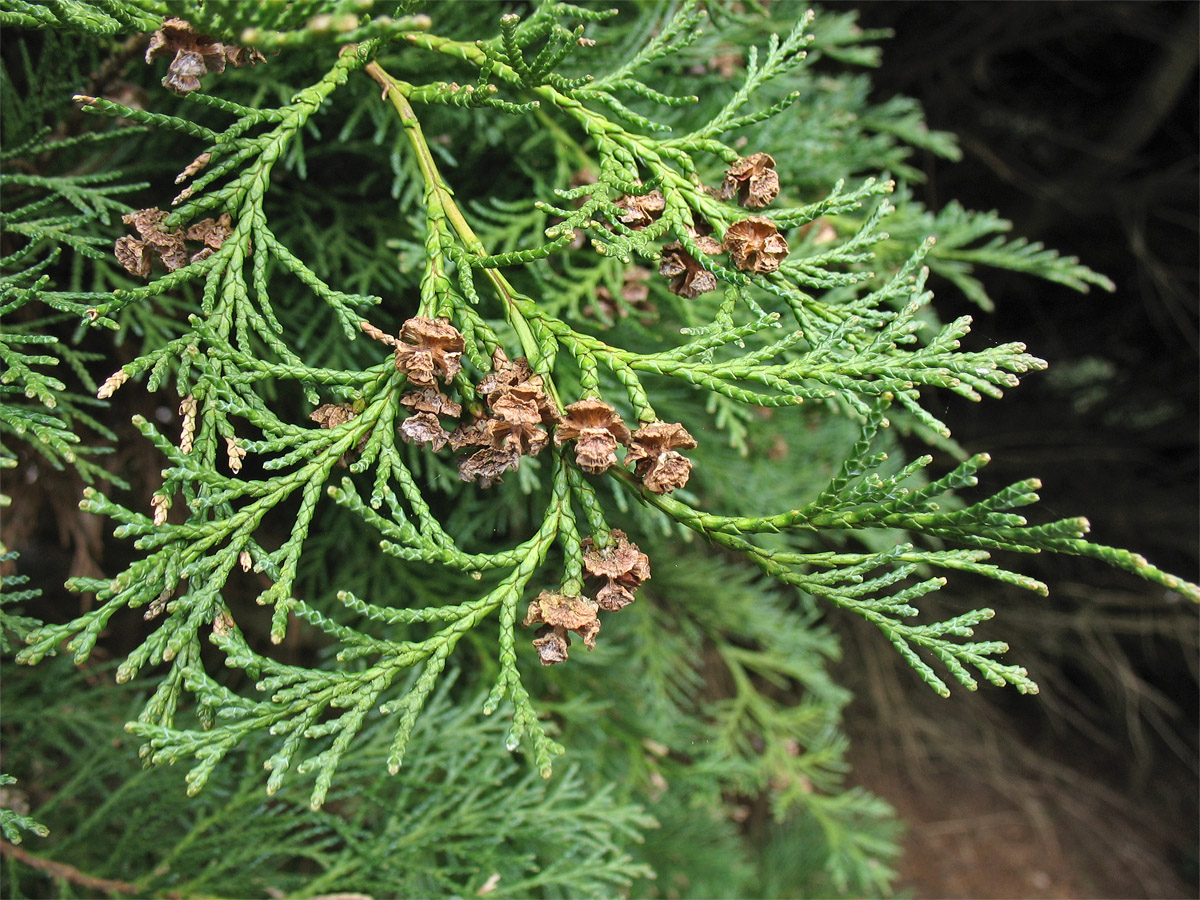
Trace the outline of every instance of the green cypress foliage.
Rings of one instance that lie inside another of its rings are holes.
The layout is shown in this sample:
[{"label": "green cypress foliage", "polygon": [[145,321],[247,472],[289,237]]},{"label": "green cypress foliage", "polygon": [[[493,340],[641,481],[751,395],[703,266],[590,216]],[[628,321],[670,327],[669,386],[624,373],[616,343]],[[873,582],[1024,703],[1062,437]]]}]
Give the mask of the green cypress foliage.
[{"label": "green cypress foliage", "polygon": [[[116,622],[137,634],[93,712],[97,734],[122,715],[147,764],[182,763],[194,807],[222,830],[173,831],[177,776],[154,768],[124,782],[96,814],[57,850],[99,877],[181,895],[299,895],[351,890],[377,895],[605,896],[621,890],[670,895],[860,894],[887,890],[895,832],[885,803],[844,786],[843,690],[824,671],[839,647],[822,617],[835,606],[868,620],[936,693],[984,681],[1034,694],[1037,684],[992,634],[987,607],[938,622],[920,618],[922,600],[965,572],[1046,594],[1046,586],[1011,567],[1019,554],[1047,551],[1097,558],[1197,600],[1200,590],[1124,550],[1089,542],[1086,519],[1026,518],[1038,481],[978,491],[988,455],[963,455],[935,411],[940,392],[989,401],[1046,365],[1019,343],[972,349],[969,317],[940,321],[927,282],[933,272],[988,309],[981,267],[1004,267],[1082,289],[1112,285],[1077,261],[1010,236],[995,213],[923,209],[905,189],[912,147],[955,158],[953,137],[925,129],[918,106],[903,98],[872,107],[861,67],[878,53],[851,15],[718,4],[529,5],[310,0],[288,4],[141,0],[0,0],[0,22],[20,40],[20,72],[6,68],[0,417],[4,459],[31,451],[87,481],[81,508],[114,521],[128,561],[113,578],[72,577],[69,589],[94,598],[76,618],[47,625],[4,614],[24,665],[61,652],[83,666]],[[117,391],[159,393],[180,406],[177,423],[132,420],[162,462],[151,505],[139,508],[97,456],[116,436],[105,410]],[[12,720],[22,746],[42,743],[83,769],[48,808],[125,769],[121,747],[85,754],[27,672]],[[766,797],[772,814],[747,861],[737,810]],[[127,362],[74,343],[111,329]],[[161,823],[161,846],[138,845],[137,830]],[[36,826],[6,810],[4,835]],[[280,648],[291,640],[313,649],[305,659]],[[58,693],[85,690],[64,675]]]}]

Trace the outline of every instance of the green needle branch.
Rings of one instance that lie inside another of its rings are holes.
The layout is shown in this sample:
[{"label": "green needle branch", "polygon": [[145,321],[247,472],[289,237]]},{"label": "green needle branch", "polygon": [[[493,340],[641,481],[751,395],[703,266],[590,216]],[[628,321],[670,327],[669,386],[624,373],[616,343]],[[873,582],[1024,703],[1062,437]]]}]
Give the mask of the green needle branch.
[{"label": "green needle branch", "polygon": [[[927,283],[931,270],[986,305],[977,265],[1006,268],[1085,289],[1109,283],[1071,258],[999,236],[1009,223],[952,206],[934,216],[912,200],[902,177],[911,147],[862,123],[915,112],[868,108],[865,93],[822,67],[823,50],[869,60],[868,36],[840,13],[805,14],[774,36],[756,15],[717,4],[718,30],[696,3],[603,10],[547,1],[484,26],[491,5],[432,4],[429,17],[384,0],[275,4],[77,0],[49,6],[0,0],[0,23],[102,41],[148,29],[152,93],[138,104],[101,79],[76,97],[83,133],[63,140],[21,120],[22,143],[6,151],[0,393],[4,461],[23,447],[89,483],[80,509],[111,519],[129,551],[114,577],[72,577],[67,586],[92,598],[66,623],[11,619],[27,665],[64,651],[81,665],[131,609],[146,619],[114,677],[146,686],[145,702],[129,726],[149,763],[189,762],[193,795],[242,747],[263,749],[269,793],[306,779],[311,809],[334,797],[362,746],[398,780],[413,765],[423,717],[481,697],[470,713],[506,711],[502,744],[544,776],[604,718],[629,731],[632,775],[648,784],[738,762],[715,796],[750,796],[780,783],[779,816],[802,808],[830,843],[830,881],[866,894],[887,885],[855,823],[880,817],[869,798],[840,793],[842,694],[822,668],[837,649],[820,611],[835,606],[866,619],[937,694],[986,682],[1033,694],[1038,687],[1002,641],[974,637],[994,613],[985,607],[934,621],[931,597],[962,573],[1047,595],[1048,585],[1009,567],[1009,554],[1054,553],[1096,558],[1200,603],[1200,589],[1127,551],[1090,542],[1081,517],[1037,523],[1035,478],[976,497],[987,454],[961,455],[938,414],[945,392],[990,403],[1047,365],[1019,342],[969,349],[970,316],[942,322]],[[135,415],[132,426],[161,465],[141,499],[93,459],[117,438],[116,391],[146,395],[177,415]],[[101,381],[63,328],[117,335],[121,365]],[[174,173],[178,195],[121,171],[123,142]],[[584,894],[623,891],[636,867],[616,861]],[[905,136],[950,156],[953,140],[905,121]],[[694,696],[706,679],[732,686],[729,700],[707,706]],[[910,459],[895,431],[934,448]],[[628,705],[650,710],[636,726],[621,717]],[[708,757],[696,729],[719,734]]]}]

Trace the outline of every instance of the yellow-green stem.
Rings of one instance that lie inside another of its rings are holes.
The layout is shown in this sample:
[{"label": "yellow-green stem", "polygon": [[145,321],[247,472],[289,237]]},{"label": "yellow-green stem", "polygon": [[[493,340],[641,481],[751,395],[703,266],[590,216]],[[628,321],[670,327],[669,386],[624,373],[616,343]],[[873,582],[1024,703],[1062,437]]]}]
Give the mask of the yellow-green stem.
[{"label": "yellow-green stem", "polygon": [[[393,78],[376,62],[370,62],[364,70],[384,89],[384,95],[396,109],[414,151],[418,167],[428,189],[434,192],[447,219],[468,251],[481,258],[490,255],[465,218],[453,197],[453,193],[440,174],[417,117],[403,90],[405,83]],[[484,273],[504,302],[505,316],[516,331],[524,352],[536,370],[543,358],[538,343],[523,315],[517,309],[515,303],[516,292],[500,272],[492,268],[484,268]],[[554,387],[548,380],[547,385],[554,394]]]}]

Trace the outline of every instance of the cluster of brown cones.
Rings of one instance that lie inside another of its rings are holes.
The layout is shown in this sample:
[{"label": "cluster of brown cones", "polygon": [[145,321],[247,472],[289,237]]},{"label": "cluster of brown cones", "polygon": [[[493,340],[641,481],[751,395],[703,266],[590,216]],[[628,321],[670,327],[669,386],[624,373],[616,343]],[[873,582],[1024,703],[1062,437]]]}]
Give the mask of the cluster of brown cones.
[{"label": "cluster of brown cones", "polygon": [[[705,223],[688,229],[690,242],[706,256],[728,251],[730,261],[741,270],[761,274],[775,272],[790,250],[786,240],[769,218],[752,215],[731,224],[720,243],[711,236],[711,229]],[[774,160],[768,153],[756,153],[734,162],[726,171],[722,185],[711,193],[721,199],[732,200],[749,209],[759,209],[768,205],[778,195],[780,184]],[[692,299],[717,288],[717,278],[697,260],[682,242],[676,241],[663,247],[659,273],[670,279],[670,290],[686,298]],[[622,223],[635,230],[643,228],[657,220],[665,209],[665,198],[659,190],[651,190],[644,194],[622,196],[615,201]]]},{"label": "cluster of brown cones", "polygon": [[[678,423],[653,422],[631,432],[614,408],[600,399],[586,398],[568,405],[562,413],[546,392],[543,377],[533,372],[526,358],[511,360],[499,349],[493,356],[493,369],[475,387],[475,393],[484,399],[489,413],[447,430],[443,420],[460,420],[463,407],[441,391],[460,373],[465,340],[448,319],[415,317],[404,322],[397,339],[364,322],[363,332],[394,348],[395,366],[406,375],[410,388],[399,401],[414,412],[397,426],[403,440],[440,450],[448,444],[455,450],[471,449],[459,462],[460,479],[489,487],[525,455],[536,456],[553,440],[557,446],[573,440],[577,464],[585,471],[597,475],[618,464],[617,447],[626,446],[625,462],[648,490],[662,494],[686,485],[692,462],[677,451],[696,447],[695,439]],[[542,625],[533,643],[544,666],[566,661],[572,631],[592,650],[600,626],[599,611],[616,612],[633,602],[636,589],[650,577],[649,558],[619,530],[613,530],[600,542],[590,537],[582,542],[584,571],[598,582],[594,597],[543,590],[529,606],[523,625]],[[325,428],[335,428],[358,415],[349,404],[325,404],[310,416]]]},{"label": "cluster of brown cones", "polygon": [[[585,398],[568,405],[561,413],[546,391],[542,377],[533,372],[526,358],[511,360],[499,349],[493,356],[493,369],[474,388],[487,405],[487,414],[462,423],[462,406],[443,393],[439,382],[447,384],[460,374],[464,340],[448,319],[415,317],[404,322],[397,339],[364,322],[364,333],[394,348],[396,368],[405,373],[411,388],[399,400],[413,412],[398,425],[404,441],[430,446],[436,452],[448,445],[454,450],[470,451],[458,461],[460,479],[486,488],[499,481],[504,473],[517,467],[522,456],[536,456],[553,440],[557,446],[573,441],[577,465],[590,474],[599,474],[618,464],[617,447],[628,447],[624,461],[650,492],[664,494],[686,485],[693,463],[679,451],[696,447],[696,441],[680,423],[652,422],[631,431],[614,407],[599,398]],[[357,415],[349,404],[325,404],[310,417],[324,427],[334,428]]]},{"label": "cluster of brown cones", "polygon": [[634,601],[634,592],[650,575],[649,558],[619,530],[612,530],[603,547],[590,538],[583,541],[583,566],[588,575],[602,582],[593,599],[582,595],[575,596],[553,591],[543,591],[531,602],[522,625],[542,625],[532,642],[544,666],[566,661],[571,640],[568,632],[573,632],[582,639],[588,649],[594,649],[596,636],[601,626],[598,612],[617,612]]},{"label": "cluster of brown cones", "polygon": [[[146,278],[150,277],[153,259],[159,259],[169,272],[205,258],[220,248],[232,232],[232,222],[229,213],[222,214],[218,219],[206,218],[185,230],[181,228],[167,229],[164,224],[169,213],[156,208],[148,208],[124,215],[121,221],[133,226],[138,233],[138,237],[126,236],[117,239],[114,249],[117,260],[131,274]],[[190,249],[185,241],[192,241],[203,245],[199,250]]]}]

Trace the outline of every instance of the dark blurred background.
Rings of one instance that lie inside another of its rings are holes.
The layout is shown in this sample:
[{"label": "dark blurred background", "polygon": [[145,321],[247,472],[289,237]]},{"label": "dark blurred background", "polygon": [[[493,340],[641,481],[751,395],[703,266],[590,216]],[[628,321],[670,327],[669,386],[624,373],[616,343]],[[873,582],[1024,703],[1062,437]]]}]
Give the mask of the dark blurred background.
[{"label": "dark blurred background", "polygon": [[[928,177],[915,193],[935,210],[952,199],[1012,219],[1015,233],[1073,256],[1112,279],[1117,291],[1083,294],[1015,274],[983,274],[997,310],[986,314],[935,282],[941,316],[975,315],[977,342],[1022,341],[1052,365],[1047,373],[1029,378],[1003,402],[954,403],[944,417],[966,449],[991,451],[996,485],[1032,476],[1043,479],[1043,516],[1087,515],[1094,540],[1142,552],[1163,569],[1198,579],[1198,435],[1200,431],[1198,311],[1198,43],[1200,4],[1159,2],[861,3],[829,5],[860,10],[861,27],[893,29],[874,81],[877,101],[901,93],[921,100],[931,127],[957,133],[965,158],[956,164],[930,156],[917,161]],[[999,613],[988,634],[1002,636],[1043,687],[1037,699],[1000,691],[940,701],[848,625],[845,677],[855,682],[859,697],[850,712],[859,780],[892,801],[911,824],[902,886],[922,897],[1196,897],[1197,888],[1197,611],[1168,593],[1090,560],[1020,559],[1020,568],[1050,583],[1049,600],[981,585],[981,595],[961,598],[963,608],[985,602]]]}]

